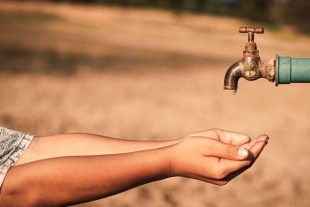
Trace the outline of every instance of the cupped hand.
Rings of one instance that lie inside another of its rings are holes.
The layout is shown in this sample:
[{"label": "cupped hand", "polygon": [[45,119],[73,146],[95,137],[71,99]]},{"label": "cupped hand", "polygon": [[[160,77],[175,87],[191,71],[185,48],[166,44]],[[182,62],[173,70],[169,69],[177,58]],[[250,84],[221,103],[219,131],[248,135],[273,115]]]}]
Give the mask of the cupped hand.
[{"label": "cupped hand", "polygon": [[262,151],[264,147],[268,142],[268,135],[261,135],[252,142],[249,136],[233,132],[230,132],[218,129],[211,129],[204,131],[193,133],[182,139],[182,141],[170,147],[170,172],[171,176],[179,176],[188,177],[219,185],[223,185],[227,183],[232,179],[240,174],[250,167],[251,167]]}]

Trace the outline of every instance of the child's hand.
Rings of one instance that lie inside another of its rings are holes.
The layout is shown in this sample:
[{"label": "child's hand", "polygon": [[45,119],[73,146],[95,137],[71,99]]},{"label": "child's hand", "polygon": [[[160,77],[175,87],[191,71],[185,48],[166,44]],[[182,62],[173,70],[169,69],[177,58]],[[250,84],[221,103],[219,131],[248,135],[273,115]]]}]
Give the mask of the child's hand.
[{"label": "child's hand", "polygon": [[254,142],[250,143],[251,140],[248,136],[232,132],[229,132],[218,129],[212,129],[204,131],[193,133],[186,137],[180,142],[170,147],[170,169],[171,176],[181,176],[188,177],[219,185],[223,185],[227,183],[232,179],[250,167],[255,161],[263,149],[269,139],[267,135],[260,135]]}]

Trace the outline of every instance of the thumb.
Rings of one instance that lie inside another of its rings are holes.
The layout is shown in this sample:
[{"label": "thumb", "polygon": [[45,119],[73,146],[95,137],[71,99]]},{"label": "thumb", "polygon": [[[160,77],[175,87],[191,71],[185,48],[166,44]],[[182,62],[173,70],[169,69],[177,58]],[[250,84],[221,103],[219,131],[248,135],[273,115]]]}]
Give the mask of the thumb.
[{"label": "thumb", "polygon": [[233,160],[242,160],[246,159],[249,155],[249,151],[243,147],[234,145],[225,144],[218,141],[214,141],[214,142],[209,153],[210,153],[209,155],[221,158]]}]

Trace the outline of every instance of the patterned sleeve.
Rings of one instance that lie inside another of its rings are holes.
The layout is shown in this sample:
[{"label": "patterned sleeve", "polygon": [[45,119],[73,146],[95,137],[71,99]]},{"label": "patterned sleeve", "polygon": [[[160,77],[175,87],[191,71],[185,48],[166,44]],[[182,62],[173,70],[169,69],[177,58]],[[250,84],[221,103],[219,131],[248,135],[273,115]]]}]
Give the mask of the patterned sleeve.
[{"label": "patterned sleeve", "polygon": [[26,150],[30,144],[34,136],[29,134],[11,130],[0,126],[0,188],[1,186],[9,168],[14,165]]}]

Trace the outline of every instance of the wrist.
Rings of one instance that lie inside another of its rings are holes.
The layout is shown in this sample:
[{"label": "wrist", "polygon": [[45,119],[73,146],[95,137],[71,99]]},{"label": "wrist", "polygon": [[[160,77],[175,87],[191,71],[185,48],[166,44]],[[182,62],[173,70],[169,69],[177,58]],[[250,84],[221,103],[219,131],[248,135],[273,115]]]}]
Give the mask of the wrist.
[{"label": "wrist", "polygon": [[161,172],[159,173],[162,175],[163,179],[167,178],[172,177],[171,172],[171,165],[170,150],[171,146],[166,146],[168,147],[164,147],[156,150],[159,152],[157,156],[159,159]]},{"label": "wrist", "polygon": [[167,166],[166,171],[167,177],[172,177],[181,176],[178,169],[177,149],[176,145],[172,145],[170,146],[165,148],[166,153],[166,159],[165,161]]}]

